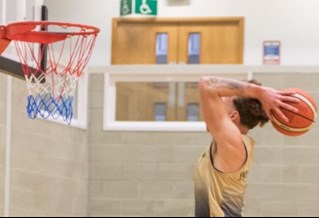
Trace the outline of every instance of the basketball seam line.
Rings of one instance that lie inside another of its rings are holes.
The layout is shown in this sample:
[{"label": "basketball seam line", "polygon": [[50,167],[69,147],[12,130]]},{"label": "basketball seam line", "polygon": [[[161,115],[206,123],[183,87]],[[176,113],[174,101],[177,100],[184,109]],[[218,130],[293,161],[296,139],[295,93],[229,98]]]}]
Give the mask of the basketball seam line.
[{"label": "basketball seam line", "polygon": [[[298,93],[297,93],[293,96],[296,98],[302,101],[308,105],[314,113],[314,117],[316,117],[316,112],[315,108],[312,108],[312,105],[307,104],[309,103],[312,104],[312,103],[307,101],[309,100],[302,95]],[[315,120],[313,120],[301,114],[297,113],[291,111],[292,113],[301,117],[314,123],[315,123]]]},{"label": "basketball seam line", "polygon": [[304,128],[298,128],[290,127],[282,123],[276,119],[274,119],[274,123],[279,127],[285,130],[286,130],[298,133],[302,132],[306,132],[310,130],[311,126]]},{"label": "basketball seam line", "polygon": [[315,123],[315,121],[301,114],[300,114],[290,111],[292,113],[303,118],[312,122]]}]

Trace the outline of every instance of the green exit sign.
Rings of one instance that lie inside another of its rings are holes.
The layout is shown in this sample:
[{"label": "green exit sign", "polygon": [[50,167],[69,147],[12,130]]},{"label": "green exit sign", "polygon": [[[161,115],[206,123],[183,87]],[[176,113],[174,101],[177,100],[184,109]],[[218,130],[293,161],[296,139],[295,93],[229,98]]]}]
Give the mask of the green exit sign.
[{"label": "green exit sign", "polygon": [[132,14],[132,10],[133,0],[121,0],[120,11],[120,15],[123,16]]},{"label": "green exit sign", "polygon": [[136,14],[149,15],[156,16],[157,14],[157,0],[136,0],[135,8],[135,12]]},{"label": "green exit sign", "polygon": [[130,15],[134,13],[135,14],[139,15],[156,16],[158,12],[158,4],[157,0],[121,0],[120,15],[123,16]]}]

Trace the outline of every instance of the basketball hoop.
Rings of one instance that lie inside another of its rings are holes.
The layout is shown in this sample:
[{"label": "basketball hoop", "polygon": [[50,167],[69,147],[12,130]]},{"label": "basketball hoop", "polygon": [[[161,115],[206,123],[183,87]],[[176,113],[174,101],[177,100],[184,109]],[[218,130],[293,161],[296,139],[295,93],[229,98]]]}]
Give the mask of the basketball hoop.
[{"label": "basketball hoop", "polygon": [[78,24],[55,22],[39,21],[41,22],[22,22],[10,24],[0,30],[0,40],[11,40],[15,42],[15,46],[22,65],[26,80],[29,93],[27,105],[27,111],[29,118],[35,119],[39,116],[46,120],[50,117],[57,119],[61,118],[70,124],[73,117],[73,104],[75,91],[79,77],[81,76],[90,59],[97,36],[100,30],[95,27]]}]

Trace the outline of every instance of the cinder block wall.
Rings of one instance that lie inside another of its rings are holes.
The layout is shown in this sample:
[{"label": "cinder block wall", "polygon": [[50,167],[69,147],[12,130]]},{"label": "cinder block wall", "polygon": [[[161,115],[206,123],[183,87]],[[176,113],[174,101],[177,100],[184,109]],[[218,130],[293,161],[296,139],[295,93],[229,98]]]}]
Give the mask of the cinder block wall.
[{"label": "cinder block wall", "polygon": [[[258,142],[256,149],[255,164],[249,178],[249,186],[247,200],[247,215],[254,216],[319,216],[319,143],[318,139],[319,131],[318,119],[312,130],[302,137],[286,137],[282,136],[273,130],[269,124],[266,128],[254,131],[254,136]],[[319,101],[319,91],[318,86],[319,78],[319,74],[274,74],[270,75],[264,74],[254,76],[266,85],[270,85],[278,89],[290,87],[298,87],[308,91],[313,95],[318,105]]]},{"label": "cinder block wall", "polygon": [[257,131],[253,134],[257,140],[255,155],[255,163],[253,169],[250,173],[249,178],[249,184],[246,202],[246,216],[319,216],[319,177],[318,173],[319,167],[319,151],[317,137],[318,139],[319,129],[315,128],[307,137],[302,137],[299,139],[292,139],[280,136],[269,126]]},{"label": "cinder block wall", "polygon": [[[14,78],[13,83],[13,94],[12,147],[12,151],[10,201],[10,216],[87,216],[88,185],[88,140],[87,131],[74,128],[45,121],[28,119],[25,111],[27,91],[25,82]],[[0,155],[3,157],[4,130],[3,125],[6,115],[0,112]],[[6,77],[0,76],[0,109],[2,110],[5,106],[4,102]],[[1,179],[0,184],[0,210],[4,204],[2,203],[3,197],[2,191],[3,173],[2,164],[5,158],[1,158],[0,164],[1,170],[0,175]]]},{"label": "cinder block wall", "polygon": [[92,75],[90,78],[90,117],[91,121],[90,130],[90,182],[89,215],[92,216],[192,216],[194,211],[193,198],[193,180],[192,182],[194,164],[199,157],[203,150],[209,143],[209,135],[201,133],[164,133],[157,132],[153,133],[137,132],[106,132],[102,130],[103,104],[103,75]]},{"label": "cinder block wall", "polygon": [[[39,120],[33,121],[26,118],[25,104],[27,92],[24,81],[13,79],[12,159],[10,199],[10,216],[166,216],[194,216],[193,185],[193,169],[199,156],[210,141],[210,137],[207,133],[123,132],[107,132],[102,130],[103,106],[103,75],[90,75],[89,127],[88,131]],[[250,173],[245,213],[248,216],[319,216],[319,169],[318,124],[307,135],[297,138],[283,137],[269,126],[256,130],[251,133],[257,141],[254,167]],[[303,88],[311,92],[319,103],[319,95],[317,85],[319,81],[318,75],[305,74],[297,76],[293,74],[264,75],[259,73],[256,77],[265,84],[280,89],[290,86]],[[1,159],[0,164],[0,211],[3,215],[3,186],[6,107],[6,77],[0,74],[0,111],[0,155]]]},{"label": "cinder block wall", "polygon": [[[90,159],[89,216],[194,216],[193,185],[193,169],[199,156],[210,141],[210,136],[205,133],[178,133],[109,132],[103,131],[103,75],[91,75],[90,80]],[[249,185],[246,201],[245,216],[319,216],[319,210],[319,146],[318,137],[319,131],[318,124],[305,136],[297,138],[288,138],[279,134],[268,124],[266,128],[254,130],[251,134],[257,141],[255,156],[255,163],[249,177]],[[299,87],[310,91],[319,103],[318,85],[319,79],[318,74],[301,75],[287,74],[268,75],[258,74],[256,78],[266,85],[281,89],[288,87]]]}]

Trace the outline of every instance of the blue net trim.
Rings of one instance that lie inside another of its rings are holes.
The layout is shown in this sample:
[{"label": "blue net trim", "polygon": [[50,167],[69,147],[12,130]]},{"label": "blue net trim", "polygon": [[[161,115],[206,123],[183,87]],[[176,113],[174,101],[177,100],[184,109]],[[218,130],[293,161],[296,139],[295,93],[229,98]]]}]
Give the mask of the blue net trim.
[{"label": "blue net trim", "polygon": [[41,117],[44,119],[48,119],[50,116],[54,119],[64,118],[62,119],[69,124],[70,124],[73,117],[73,100],[74,100],[73,96],[69,96],[65,98],[60,97],[58,100],[52,97],[50,93],[45,95],[29,96],[28,97],[27,109],[28,117],[32,119],[36,119],[37,117]]}]

